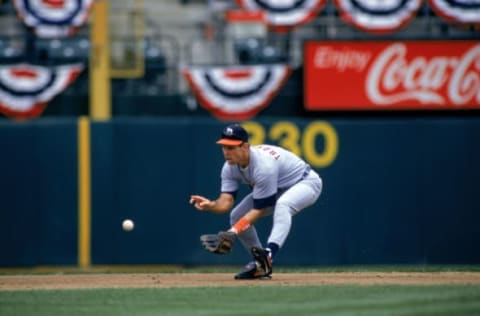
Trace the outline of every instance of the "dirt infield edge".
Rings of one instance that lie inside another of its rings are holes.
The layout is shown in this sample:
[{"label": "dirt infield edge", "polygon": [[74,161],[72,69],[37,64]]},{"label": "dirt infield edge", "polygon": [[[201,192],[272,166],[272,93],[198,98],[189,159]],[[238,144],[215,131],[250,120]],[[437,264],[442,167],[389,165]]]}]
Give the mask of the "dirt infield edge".
[{"label": "dirt infield edge", "polygon": [[234,280],[232,274],[224,273],[121,273],[69,274],[29,275],[10,275],[0,276],[0,290],[58,289],[118,288],[158,288],[181,287],[211,287],[234,286],[269,286],[336,285],[480,285],[480,272],[331,272],[326,273],[276,273],[271,280],[252,280],[242,281]]}]

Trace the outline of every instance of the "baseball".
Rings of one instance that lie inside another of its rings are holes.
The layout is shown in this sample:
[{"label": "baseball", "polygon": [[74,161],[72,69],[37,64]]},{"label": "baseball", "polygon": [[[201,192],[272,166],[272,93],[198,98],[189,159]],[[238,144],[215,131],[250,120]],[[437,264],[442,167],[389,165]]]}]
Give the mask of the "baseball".
[{"label": "baseball", "polygon": [[123,221],[122,226],[124,231],[128,232],[133,230],[134,228],[134,222],[132,220],[128,219],[127,219]]}]

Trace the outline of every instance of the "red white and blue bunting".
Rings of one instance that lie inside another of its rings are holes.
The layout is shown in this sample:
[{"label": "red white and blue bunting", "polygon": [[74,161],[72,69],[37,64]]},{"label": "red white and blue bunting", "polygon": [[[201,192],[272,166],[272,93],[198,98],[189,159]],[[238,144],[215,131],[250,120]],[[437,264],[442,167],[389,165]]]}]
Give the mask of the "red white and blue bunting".
[{"label": "red white and blue bunting", "polygon": [[285,32],[296,26],[307,23],[317,16],[319,12],[326,4],[327,0],[237,0],[238,5],[245,10],[250,11],[256,11],[260,10],[266,12],[266,22],[269,27],[275,31],[280,32]]},{"label": "red white and blue bunting", "polygon": [[244,120],[252,118],[260,111],[266,107],[284,84],[291,72],[291,68],[286,65],[278,64],[274,65],[235,66],[223,67],[195,67],[183,70],[184,76],[194,94],[201,105],[217,118],[223,120]]},{"label": "red white and blue bunting", "polygon": [[383,0],[335,0],[336,4],[341,16],[346,23],[352,24],[356,27],[366,32],[382,34],[391,33],[398,30],[407,24],[415,15],[422,3],[422,0],[391,0],[387,1]]},{"label": "red white and blue bunting", "polygon": [[58,66],[50,68],[26,64],[16,64],[12,65],[0,66],[0,112],[13,118],[24,119],[35,117],[40,115],[44,110],[48,102],[68,87],[77,77],[83,69],[82,65],[78,64]]},{"label": "red white and blue bunting", "polygon": [[14,0],[14,5],[21,20],[28,26],[33,28],[37,36],[42,37],[63,37],[72,35],[86,22],[92,5],[94,0]]},{"label": "red white and blue bunting", "polygon": [[429,5],[435,12],[435,13],[443,18],[447,21],[452,23],[480,25],[480,0],[429,0]]}]

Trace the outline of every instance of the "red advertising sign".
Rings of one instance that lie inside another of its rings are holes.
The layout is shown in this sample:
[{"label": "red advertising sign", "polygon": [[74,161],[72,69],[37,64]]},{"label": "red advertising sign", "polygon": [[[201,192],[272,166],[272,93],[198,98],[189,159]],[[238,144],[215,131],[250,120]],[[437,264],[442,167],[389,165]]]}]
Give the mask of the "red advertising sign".
[{"label": "red advertising sign", "polygon": [[428,109],[480,109],[480,43],[476,41],[438,41],[376,42],[358,41],[356,42],[306,42],[304,50],[305,94],[305,109],[310,110],[351,110]]}]

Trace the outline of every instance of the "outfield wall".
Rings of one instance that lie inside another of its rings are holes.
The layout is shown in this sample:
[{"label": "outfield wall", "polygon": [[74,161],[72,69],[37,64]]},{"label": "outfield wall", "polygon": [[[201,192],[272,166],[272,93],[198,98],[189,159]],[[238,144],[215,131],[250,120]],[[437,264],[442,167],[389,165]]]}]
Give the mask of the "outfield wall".
[{"label": "outfield wall", "polygon": [[[295,217],[291,233],[277,260],[281,265],[315,265],[416,263],[480,263],[480,204],[478,200],[480,193],[480,118],[366,118],[317,120],[264,118],[245,123],[255,142],[280,143],[300,154],[320,173],[324,181],[324,191],[318,203]],[[217,256],[207,253],[200,247],[198,236],[203,233],[212,233],[228,227],[228,217],[196,211],[187,201],[192,192],[214,198],[218,194],[220,169],[223,161],[220,149],[215,143],[224,124],[209,118],[181,119],[133,118],[91,123],[91,247],[89,252],[91,264],[242,264],[250,259],[238,243],[231,256]],[[1,197],[0,214],[4,225],[0,232],[0,266],[23,266],[51,264],[75,265],[79,262],[78,231],[78,125],[76,119],[44,119],[30,122],[0,122],[1,167],[0,190]],[[121,230],[121,220],[132,217],[137,228],[128,234]],[[258,224],[261,238],[266,239],[271,221],[269,217]]]}]

